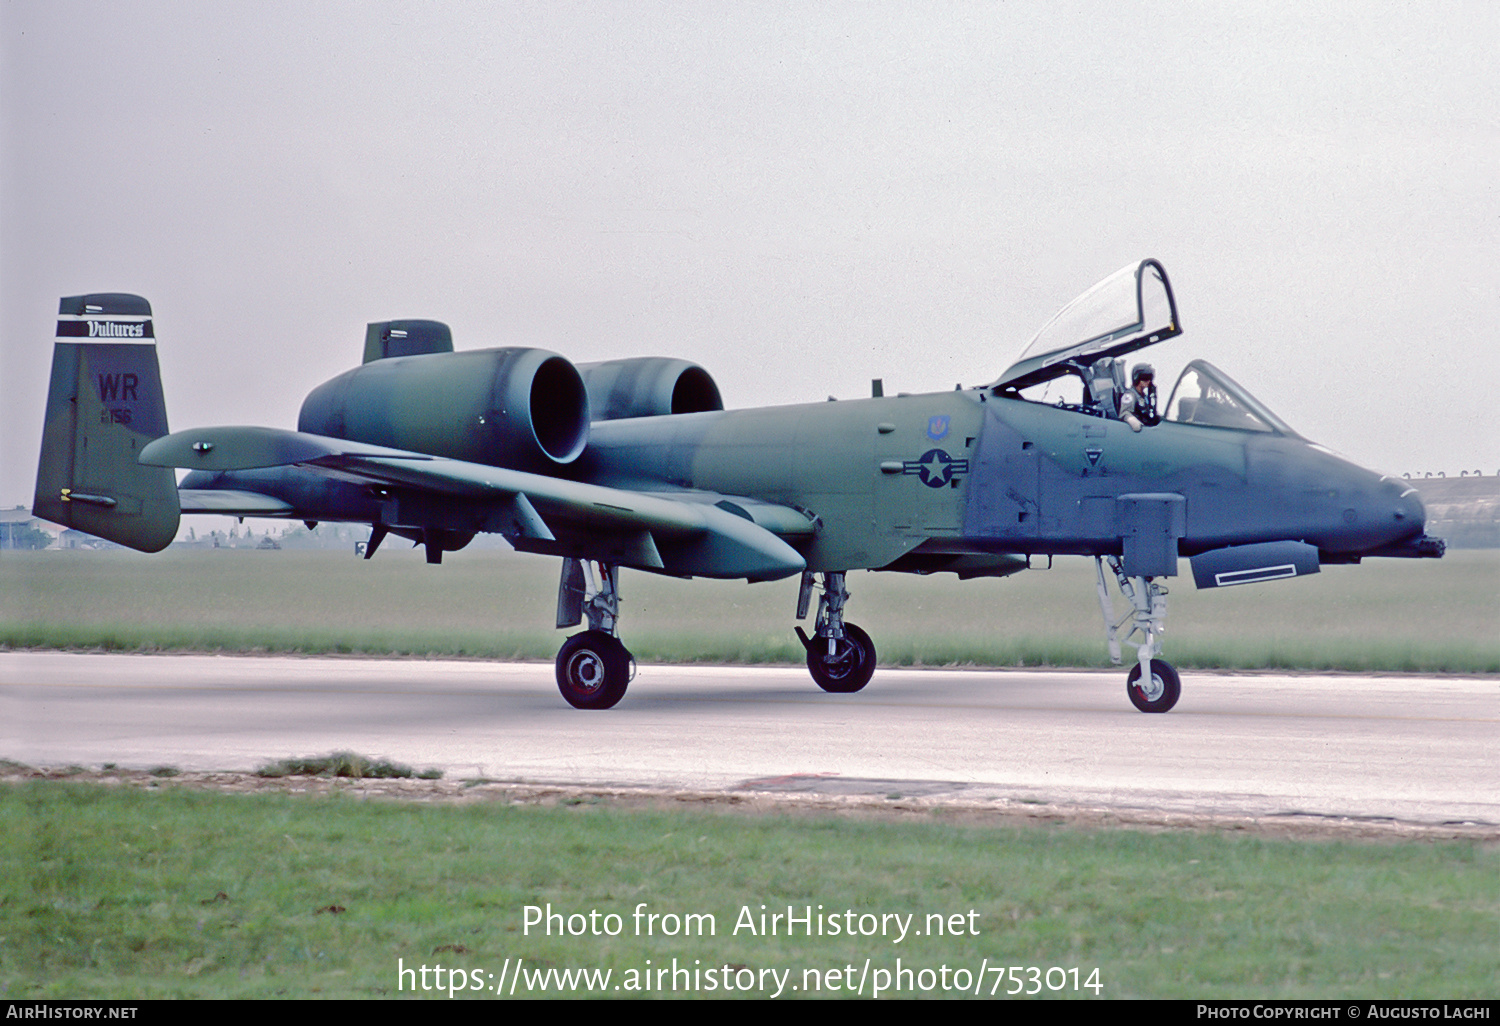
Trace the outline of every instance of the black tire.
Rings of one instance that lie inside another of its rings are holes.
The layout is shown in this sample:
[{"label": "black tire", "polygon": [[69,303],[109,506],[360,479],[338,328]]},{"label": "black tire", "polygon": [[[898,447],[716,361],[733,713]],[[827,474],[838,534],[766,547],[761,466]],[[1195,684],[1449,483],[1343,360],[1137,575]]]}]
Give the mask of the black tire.
[{"label": "black tire", "polygon": [[588,630],[567,639],[556,657],[556,677],[560,693],[569,704],[580,709],[610,709],[622,699],[629,683],[631,656],[618,639],[602,631]]},{"label": "black tire", "polygon": [[1140,685],[1141,671],[1139,661],[1132,669],[1127,679],[1127,693],[1132,703],[1139,711],[1147,713],[1164,713],[1173,708],[1180,696],[1180,679],[1175,669],[1168,663],[1159,659],[1154,659],[1150,662],[1153,680],[1152,692],[1160,692],[1153,695]]},{"label": "black tire", "polygon": [[845,623],[844,636],[832,658],[828,657],[826,640],[815,638],[808,649],[807,664],[813,679],[824,691],[832,693],[858,693],[870,680],[876,667],[876,651],[869,635],[856,625]]}]

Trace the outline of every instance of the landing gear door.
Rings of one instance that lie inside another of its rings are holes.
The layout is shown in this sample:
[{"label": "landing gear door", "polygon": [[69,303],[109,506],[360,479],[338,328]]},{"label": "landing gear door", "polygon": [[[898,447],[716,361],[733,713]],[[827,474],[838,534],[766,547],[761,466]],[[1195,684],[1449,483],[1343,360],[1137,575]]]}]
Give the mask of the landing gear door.
[{"label": "landing gear door", "polygon": [[1019,390],[1068,373],[1084,374],[1084,368],[1100,360],[1116,358],[1182,333],[1173,295],[1164,267],[1151,258],[1121,269],[1067,305],[1036,334],[1019,359],[991,387],[994,391]]}]

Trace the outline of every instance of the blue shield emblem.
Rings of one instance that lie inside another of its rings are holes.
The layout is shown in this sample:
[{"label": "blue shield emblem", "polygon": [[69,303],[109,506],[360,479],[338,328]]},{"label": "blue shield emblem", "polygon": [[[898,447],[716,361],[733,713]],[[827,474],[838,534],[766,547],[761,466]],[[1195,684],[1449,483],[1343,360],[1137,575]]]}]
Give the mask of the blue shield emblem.
[{"label": "blue shield emblem", "polygon": [[940,441],[948,435],[950,427],[950,418],[947,414],[930,417],[927,432],[928,437],[934,441]]}]

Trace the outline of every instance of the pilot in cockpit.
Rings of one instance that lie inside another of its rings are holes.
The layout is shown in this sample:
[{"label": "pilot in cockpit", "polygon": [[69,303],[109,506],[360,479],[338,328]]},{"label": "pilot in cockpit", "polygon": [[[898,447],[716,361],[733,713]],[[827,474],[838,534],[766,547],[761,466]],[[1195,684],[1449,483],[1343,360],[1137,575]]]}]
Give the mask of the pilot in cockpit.
[{"label": "pilot in cockpit", "polygon": [[1133,431],[1138,432],[1145,426],[1153,426],[1159,423],[1161,418],[1157,410],[1157,393],[1154,384],[1154,368],[1149,364],[1141,363],[1132,369],[1130,389],[1122,393],[1119,404],[1120,419],[1129,424]]}]

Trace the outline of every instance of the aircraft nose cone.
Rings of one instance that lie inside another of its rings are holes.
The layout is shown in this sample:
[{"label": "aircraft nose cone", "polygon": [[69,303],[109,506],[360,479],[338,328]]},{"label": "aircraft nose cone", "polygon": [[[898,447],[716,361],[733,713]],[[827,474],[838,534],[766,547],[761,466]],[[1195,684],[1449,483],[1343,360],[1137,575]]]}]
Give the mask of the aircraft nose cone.
[{"label": "aircraft nose cone", "polygon": [[1302,538],[1328,553],[1352,554],[1373,553],[1390,547],[1401,548],[1425,538],[1426,512],[1419,493],[1409,480],[1379,474],[1311,443],[1300,465],[1301,476],[1294,479],[1294,485],[1310,496],[1316,494],[1326,497],[1319,507],[1320,522]]},{"label": "aircraft nose cone", "polygon": [[1425,526],[1425,508],[1416,489],[1405,479],[1384,477],[1351,507],[1345,510],[1343,515],[1353,534],[1363,535],[1363,543],[1372,547],[1394,544],[1422,536]]},{"label": "aircraft nose cone", "polygon": [[1393,499],[1388,505],[1387,513],[1388,523],[1403,529],[1398,537],[1404,537],[1413,534],[1420,534],[1425,527],[1425,508],[1416,489],[1408,482],[1402,479],[1386,479],[1385,484],[1387,493],[1394,493]]}]

